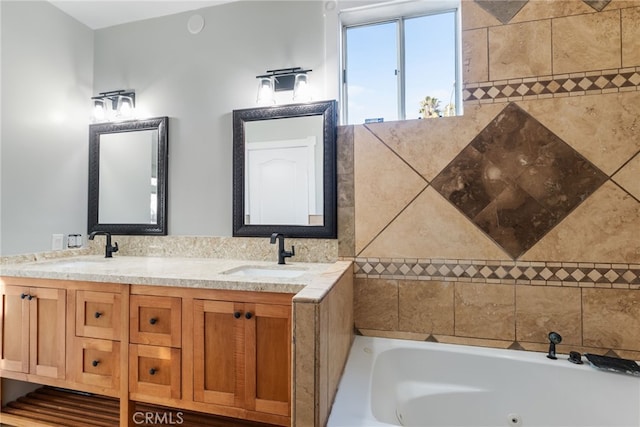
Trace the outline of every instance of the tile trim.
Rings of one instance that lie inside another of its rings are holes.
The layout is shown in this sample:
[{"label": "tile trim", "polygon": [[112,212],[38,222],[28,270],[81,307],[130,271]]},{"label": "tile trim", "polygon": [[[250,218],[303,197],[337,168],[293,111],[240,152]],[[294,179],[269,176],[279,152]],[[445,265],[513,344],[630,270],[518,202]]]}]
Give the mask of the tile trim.
[{"label": "tile trim", "polygon": [[355,258],[354,265],[354,273],[356,278],[408,280],[470,281],[476,283],[484,283],[518,285],[582,287],[590,287],[640,290],[640,264],[531,261],[460,260],[441,259]]},{"label": "tile trim", "polygon": [[497,103],[535,99],[541,99],[553,97],[560,97],[601,94],[640,90],[640,67],[600,70],[583,73],[554,75],[521,79],[502,80],[472,83],[464,83],[463,88],[463,102],[472,104]]}]

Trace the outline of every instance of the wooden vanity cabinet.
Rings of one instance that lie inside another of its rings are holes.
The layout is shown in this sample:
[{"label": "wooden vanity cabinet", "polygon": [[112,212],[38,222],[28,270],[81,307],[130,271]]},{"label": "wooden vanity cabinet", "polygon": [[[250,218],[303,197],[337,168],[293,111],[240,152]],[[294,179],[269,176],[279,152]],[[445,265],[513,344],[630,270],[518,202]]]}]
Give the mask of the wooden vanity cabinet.
[{"label": "wooden vanity cabinet", "polygon": [[66,292],[64,288],[34,286],[28,280],[20,279],[14,280],[8,279],[2,281],[2,292],[0,352],[0,370],[26,375],[5,375],[24,380],[30,379],[27,375],[59,379],[65,379],[65,338]]},{"label": "wooden vanity cabinet", "polygon": [[193,334],[194,358],[193,374],[194,388],[194,401],[242,408],[247,410],[289,417],[290,410],[291,358],[291,305],[286,305],[198,299],[193,302],[194,321]]},{"label": "wooden vanity cabinet", "polygon": [[170,296],[140,295],[130,295],[130,323],[129,374],[130,394],[133,399],[149,396],[172,399],[178,399],[182,398],[181,391],[182,304],[181,298]]},{"label": "wooden vanity cabinet", "polygon": [[[122,290],[117,288],[109,291],[98,291],[86,289],[75,289],[71,291],[75,296],[71,299],[75,314],[74,336],[69,356],[69,369],[75,382],[85,385],[99,387],[99,391],[116,395],[120,391],[123,323],[126,325],[126,312],[123,312],[122,300],[126,298],[126,290],[124,296]],[[106,286],[111,288],[118,285],[98,284],[91,284],[91,289],[101,289]]]}]

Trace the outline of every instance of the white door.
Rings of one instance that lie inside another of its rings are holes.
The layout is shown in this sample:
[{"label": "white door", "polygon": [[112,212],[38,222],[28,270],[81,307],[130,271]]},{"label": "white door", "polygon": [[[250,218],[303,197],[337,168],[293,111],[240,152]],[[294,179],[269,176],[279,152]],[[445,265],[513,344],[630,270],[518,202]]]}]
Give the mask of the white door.
[{"label": "white door", "polygon": [[302,144],[291,141],[280,141],[282,142],[254,143],[247,145],[247,169],[248,173],[246,190],[247,196],[245,211],[249,217],[247,223],[254,224],[276,224],[309,225],[310,200],[315,200],[315,194],[310,194],[310,177],[313,177],[313,144],[306,143]]}]

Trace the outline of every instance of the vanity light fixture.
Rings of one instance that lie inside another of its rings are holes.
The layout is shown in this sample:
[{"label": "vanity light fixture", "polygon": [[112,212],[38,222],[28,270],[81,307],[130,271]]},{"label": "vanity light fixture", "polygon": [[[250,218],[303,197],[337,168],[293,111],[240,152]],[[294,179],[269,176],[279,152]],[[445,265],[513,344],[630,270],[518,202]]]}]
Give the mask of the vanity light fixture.
[{"label": "vanity light fixture", "polygon": [[97,96],[91,98],[93,103],[93,122],[102,122],[114,120],[121,120],[133,118],[135,110],[135,91],[119,90],[102,92]]},{"label": "vanity light fixture", "polygon": [[306,102],[311,100],[309,92],[307,73],[311,72],[311,69],[303,69],[299,67],[281,69],[267,70],[266,74],[255,76],[259,80],[259,84],[257,102],[260,104],[275,103],[273,92],[285,91],[289,91],[293,90],[293,99],[296,101]]}]

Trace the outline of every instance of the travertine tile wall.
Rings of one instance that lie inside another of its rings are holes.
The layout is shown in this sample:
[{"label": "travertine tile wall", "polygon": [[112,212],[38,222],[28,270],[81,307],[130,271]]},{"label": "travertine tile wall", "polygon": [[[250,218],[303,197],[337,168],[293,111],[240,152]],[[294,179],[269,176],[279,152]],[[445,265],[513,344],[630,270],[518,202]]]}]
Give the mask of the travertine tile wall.
[{"label": "travertine tile wall", "polygon": [[351,266],[328,292],[320,297],[314,294],[314,288],[307,288],[294,297],[293,304],[294,342],[293,359],[293,372],[294,382],[293,391],[294,411],[292,415],[292,426],[322,426],[326,425],[345,363],[349,354],[353,337],[353,291],[353,269]]},{"label": "travertine tile wall", "polygon": [[[359,333],[413,339],[545,351],[548,331],[556,330],[565,338],[559,349],[608,353],[640,360],[640,58],[640,3],[633,1],[546,1],[501,2],[462,0],[463,84],[464,116],[341,127],[339,131],[339,168],[340,256],[355,259],[354,316]],[[504,152],[491,152],[487,145],[502,141]],[[509,179],[501,174],[512,168]],[[522,152],[509,147],[520,144]],[[533,142],[534,152],[525,151]]]}]

